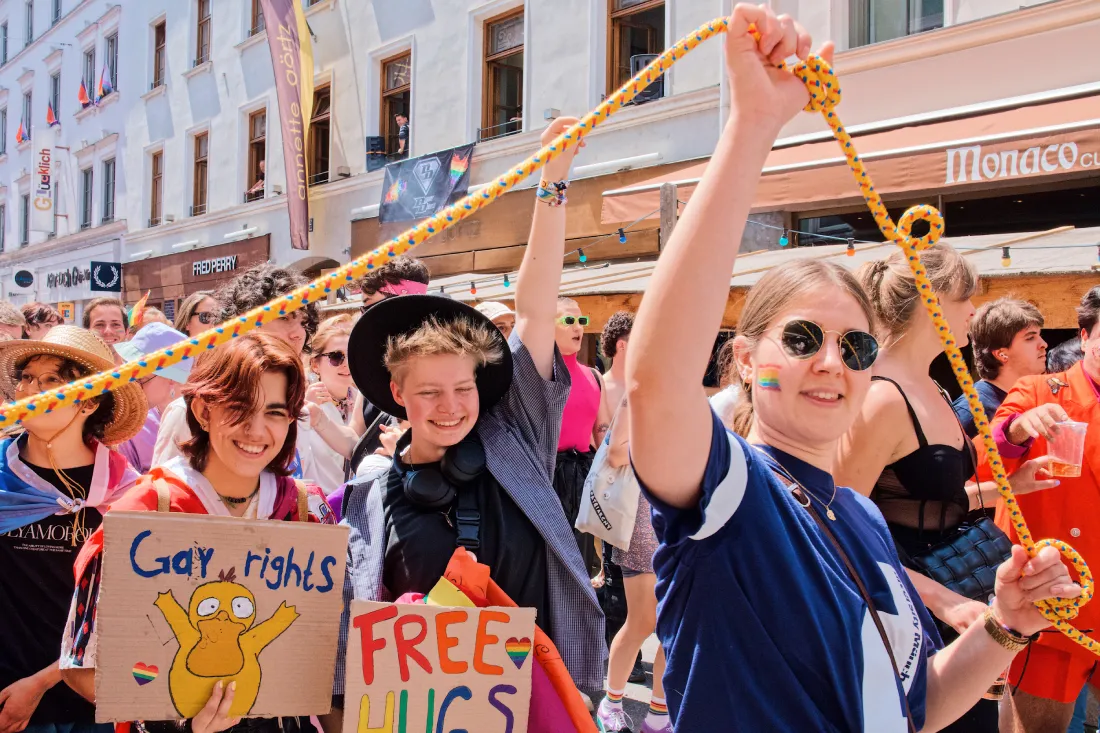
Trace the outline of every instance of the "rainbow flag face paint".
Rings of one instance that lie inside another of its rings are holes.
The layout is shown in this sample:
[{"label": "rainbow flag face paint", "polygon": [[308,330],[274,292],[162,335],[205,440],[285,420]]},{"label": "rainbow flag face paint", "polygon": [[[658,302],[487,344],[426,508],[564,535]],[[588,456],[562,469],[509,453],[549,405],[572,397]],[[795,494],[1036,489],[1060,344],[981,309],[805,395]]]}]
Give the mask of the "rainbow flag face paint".
[{"label": "rainbow flag face paint", "polygon": [[779,381],[779,367],[775,365],[761,365],[757,370],[757,385],[760,389],[778,391],[780,390]]}]

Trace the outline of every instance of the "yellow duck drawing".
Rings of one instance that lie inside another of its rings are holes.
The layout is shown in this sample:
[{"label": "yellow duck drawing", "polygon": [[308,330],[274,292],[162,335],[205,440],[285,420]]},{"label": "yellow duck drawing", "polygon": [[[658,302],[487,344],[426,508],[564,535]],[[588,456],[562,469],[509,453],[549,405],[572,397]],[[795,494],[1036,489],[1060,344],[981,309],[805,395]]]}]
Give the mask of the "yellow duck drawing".
[{"label": "yellow duck drawing", "polygon": [[219,573],[219,580],[200,585],[192,593],[187,611],[180,605],[171,592],[160,593],[154,605],[161,611],[179,644],[169,675],[169,691],[175,708],[183,718],[191,719],[206,705],[216,681],[237,682],[230,716],[241,716],[249,713],[258,695],[261,679],[261,669],[258,657],[265,647],[290,627],[300,614],[283,602],[269,619],[253,626],[256,617],[254,596],[250,590],[234,581],[234,572],[232,568],[228,573]]}]

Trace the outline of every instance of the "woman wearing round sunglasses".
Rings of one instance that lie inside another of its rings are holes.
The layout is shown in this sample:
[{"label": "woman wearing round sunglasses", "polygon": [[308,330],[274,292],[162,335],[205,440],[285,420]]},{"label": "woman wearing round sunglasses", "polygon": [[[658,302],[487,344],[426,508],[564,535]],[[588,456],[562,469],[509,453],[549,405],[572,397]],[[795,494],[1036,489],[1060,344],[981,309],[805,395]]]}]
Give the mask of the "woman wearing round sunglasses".
[{"label": "woman wearing round sunglasses", "polygon": [[347,427],[357,393],[352,380],[347,356],[349,335],[355,322],[350,314],[344,314],[327,319],[321,323],[312,341],[313,354],[309,359],[309,368],[319,379],[306,390],[308,421],[303,420],[300,426],[299,449],[303,467],[303,475],[318,483],[328,496],[344,482],[344,440],[336,427]]},{"label": "woman wearing round sunglasses", "polygon": [[[627,358],[632,463],[649,499],[660,544],[654,559],[659,599],[658,633],[667,654],[665,685],[675,730],[865,731],[879,733],[941,729],[972,706],[1034,633],[1048,625],[1031,602],[1038,597],[1079,595],[1056,551],[1030,559],[1020,547],[998,571],[997,593],[988,623],[973,626],[945,653],[939,653],[937,632],[903,569],[881,514],[866,497],[834,484],[831,473],[838,442],[855,419],[869,388],[876,351],[870,301],[854,277],[839,265],[805,258],[770,270],[750,292],[741,311],[734,350],[738,378],[744,389],[738,416],[747,438],[728,432],[708,406],[702,380],[730,297],[729,281],[761,169],[782,126],[807,103],[803,81],[772,66],[793,54],[805,59],[812,41],[788,16],[777,18],[768,7],[736,6],[724,48],[731,85],[729,119],[692,201],[658,262],[637,317]],[[749,34],[750,23],[761,31],[760,42]],[[831,62],[832,46],[827,44],[820,55]]]},{"label": "woman wearing round sunglasses", "polygon": [[[557,304],[555,339],[571,377],[569,397],[563,413],[554,476],[554,486],[570,524],[575,524],[579,511],[584,482],[591,468],[597,446],[601,443],[610,424],[610,411],[601,398],[603,389],[602,380],[598,371],[578,362],[578,353],[582,346],[585,328],[589,323],[589,317],[582,315],[578,304],[570,298],[560,297]],[[574,530],[576,539],[590,576],[595,578],[602,568],[594,537]]]}]

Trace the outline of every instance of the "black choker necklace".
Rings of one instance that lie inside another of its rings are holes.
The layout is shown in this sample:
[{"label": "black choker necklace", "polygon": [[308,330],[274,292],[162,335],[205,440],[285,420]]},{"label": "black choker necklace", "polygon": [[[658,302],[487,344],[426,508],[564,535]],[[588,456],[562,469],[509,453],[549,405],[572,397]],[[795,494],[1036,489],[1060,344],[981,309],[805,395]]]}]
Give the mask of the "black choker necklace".
[{"label": "black choker necklace", "polygon": [[225,503],[238,506],[252,499],[258,491],[259,487],[246,497],[241,498],[222,496],[221,497]]}]

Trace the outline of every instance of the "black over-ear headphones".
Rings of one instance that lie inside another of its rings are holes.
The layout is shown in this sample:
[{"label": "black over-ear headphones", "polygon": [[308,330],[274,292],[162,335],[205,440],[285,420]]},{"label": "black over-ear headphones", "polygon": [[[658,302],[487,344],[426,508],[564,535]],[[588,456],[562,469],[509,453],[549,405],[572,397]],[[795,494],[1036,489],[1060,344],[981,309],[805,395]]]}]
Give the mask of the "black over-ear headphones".
[{"label": "black over-ear headphones", "polygon": [[468,437],[447,449],[438,468],[408,469],[400,459],[400,454],[411,442],[411,430],[404,434],[396,446],[397,459],[394,464],[402,480],[405,495],[409,501],[419,508],[430,511],[445,509],[454,502],[457,488],[473,482],[486,470],[486,459],[484,449],[480,441],[473,437]]}]

